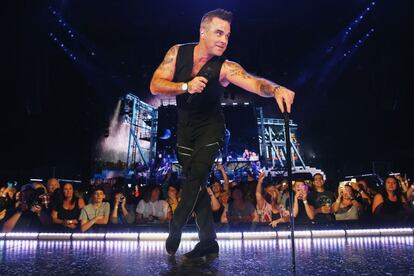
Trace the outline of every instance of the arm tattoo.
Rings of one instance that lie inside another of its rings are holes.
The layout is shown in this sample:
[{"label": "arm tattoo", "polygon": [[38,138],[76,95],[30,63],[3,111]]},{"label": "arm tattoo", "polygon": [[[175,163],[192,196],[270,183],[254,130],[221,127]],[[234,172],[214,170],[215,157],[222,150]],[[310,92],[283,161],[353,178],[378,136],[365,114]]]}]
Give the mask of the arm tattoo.
[{"label": "arm tattoo", "polygon": [[267,97],[273,97],[274,94],[273,91],[272,87],[268,84],[261,82],[259,86],[259,90],[261,94]]},{"label": "arm tattoo", "polygon": [[228,66],[228,70],[229,77],[231,77],[238,76],[243,78],[244,79],[250,79],[251,77],[239,64],[231,62],[230,64],[230,62],[225,64]]},{"label": "arm tattoo", "polygon": [[274,97],[277,90],[280,86],[268,80],[251,75],[244,70],[243,67],[234,62],[228,61],[224,64],[226,67],[226,71],[227,77],[232,78],[233,76],[233,80],[249,80],[242,83],[246,84],[247,90],[258,94],[263,97]]},{"label": "arm tattoo", "polygon": [[275,92],[280,88],[280,86],[276,84],[273,84],[263,79],[262,79],[260,80],[259,81],[259,91],[262,96],[267,97],[273,97],[275,96]]},{"label": "arm tattoo", "polygon": [[172,62],[173,61],[177,51],[177,46],[173,46],[167,53],[162,63],[161,62],[161,66],[164,66]]},{"label": "arm tattoo", "polygon": [[163,72],[168,71],[168,73],[172,74],[173,73],[173,69],[171,68],[169,68],[171,63],[173,62],[177,52],[178,47],[176,46],[172,46],[174,47],[170,48],[166,55],[164,59],[158,68],[158,70],[165,71]]}]

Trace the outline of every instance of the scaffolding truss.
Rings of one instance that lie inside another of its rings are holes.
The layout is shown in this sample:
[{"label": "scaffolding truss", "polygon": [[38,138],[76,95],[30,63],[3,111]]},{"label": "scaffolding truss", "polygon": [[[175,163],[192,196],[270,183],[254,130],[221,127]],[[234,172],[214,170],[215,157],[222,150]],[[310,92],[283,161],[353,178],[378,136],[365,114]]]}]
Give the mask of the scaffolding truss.
[{"label": "scaffolding truss", "polygon": [[[273,167],[287,167],[286,158],[287,151],[286,147],[285,132],[284,120],[273,118],[263,118],[263,111],[260,106],[257,110],[258,130],[260,147],[260,155],[268,160],[271,160]],[[293,167],[301,167],[306,170],[305,163],[299,151],[299,144],[296,137],[296,133],[298,126],[291,119],[289,123],[291,136],[290,138],[291,144],[292,163]]]},{"label": "scaffolding truss", "polygon": [[157,109],[142,101],[136,96],[130,93],[123,97],[124,106],[124,111],[126,118],[124,121],[129,124],[130,127],[128,143],[127,160],[127,166],[130,170],[137,162],[141,162],[144,165],[148,165],[150,160],[155,156],[158,115]]}]

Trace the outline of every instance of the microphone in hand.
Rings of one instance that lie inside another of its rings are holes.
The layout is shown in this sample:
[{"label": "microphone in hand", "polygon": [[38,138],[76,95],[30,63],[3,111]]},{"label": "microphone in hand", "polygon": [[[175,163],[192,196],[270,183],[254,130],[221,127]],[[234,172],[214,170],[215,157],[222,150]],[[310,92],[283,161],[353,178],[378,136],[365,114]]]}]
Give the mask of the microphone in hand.
[{"label": "microphone in hand", "polygon": [[205,88],[208,82],[208,79],[202,76],[196,76],[194,79],[189,82],[188,83],[188,91],[191,95],[188,97],[187,102],[187,103],[191,103],[191,102],[196,95],[202,92]]}]

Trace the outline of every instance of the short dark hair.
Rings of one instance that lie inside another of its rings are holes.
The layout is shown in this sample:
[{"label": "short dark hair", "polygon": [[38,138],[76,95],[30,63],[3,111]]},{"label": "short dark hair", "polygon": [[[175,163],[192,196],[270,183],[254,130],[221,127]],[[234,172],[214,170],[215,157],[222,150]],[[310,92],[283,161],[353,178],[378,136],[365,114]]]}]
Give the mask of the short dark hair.
[{"label": "short dark hair", "polygon": [[324,176],[320,173],[315,173],[312,178],[313,182],[315,180],[316,176],[318,176],[322,177],[323,180],[324,178]]},{"label": "short dark hair", "polygon": [[97,186],[93,189],[92,194],[93,194],[98,191],[102,191],[105,195],[106,194],[104,188],[101,186]]},{"label": "short dark hair", "polygon": [[217,9],[208,12],[204,14],[201,20],[201,27],[203,24],[210,23],[213,18],[219,18],[230,23],[231,25],[232,17],[232,12],[222,9]]}]

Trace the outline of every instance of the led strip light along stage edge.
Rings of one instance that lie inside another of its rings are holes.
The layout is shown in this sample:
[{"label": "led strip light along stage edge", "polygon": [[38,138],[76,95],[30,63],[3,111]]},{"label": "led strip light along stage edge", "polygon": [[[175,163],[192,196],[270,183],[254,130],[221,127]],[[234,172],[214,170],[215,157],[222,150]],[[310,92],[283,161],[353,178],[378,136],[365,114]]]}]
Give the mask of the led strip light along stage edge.
[{"label": "led strip light along stage edge", "polygon": [[[102,240],[149,241],[165,241],[168,236],[167,232],[150,232],[114,233],[53,233],[43,232],[39,233],[31,232],[12,232],[8,233],[0,233],[0,240]],[[362,237],[385,236],[410,236],[414,235],[414,228],[381,228],[379,229],[354,229],[346,230],[342,229],[334,230],[309,230],[295,231],[295,238],[304,239],[337,237]],[[290,231],[263,231],[261,232],[221,232],[217,233],[217,240],[241,240],[264,239],[290,239]],[[188,232],[182,234],[182,240],[198,240],[198,234],[195,232]]]}]

